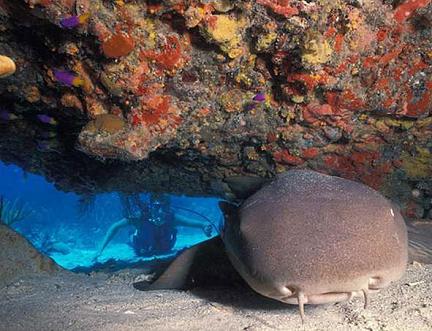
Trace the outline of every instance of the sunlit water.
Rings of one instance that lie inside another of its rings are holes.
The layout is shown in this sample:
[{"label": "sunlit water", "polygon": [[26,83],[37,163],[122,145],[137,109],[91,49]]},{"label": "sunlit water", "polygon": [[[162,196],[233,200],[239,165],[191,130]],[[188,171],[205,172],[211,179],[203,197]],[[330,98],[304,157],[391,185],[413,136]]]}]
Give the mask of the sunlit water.
[{"label": "sunlit water", "polygon": [[[95,256],[107,231],[113,223],[123,218],[123,209],[117,193],[101,194],[96,196],[93,203],[84,212],[78,195],[71,193],[65,193],[56,189],[53,184],[47,182],[43,177],[25,173],[19,167],[6,165],[0,162],[0,196],[10,203],[16,202],[16,206],[24,206],[25,217],[10,226],[23,235],[39,250],[53,258],[58,264],[67,269],[90,268],[96,264],[113,263],[123,267],[142,261],[174,256],[180,251],[217,235],[222,221],[222,216],[217,204],[217,199],[211,198],[190,198],[179,196],[171,196],[171,204],[175,213],[181,213],[205,225],[209,225],[209,220],[213,223],[210,237],[198,227],[177,226],[177,237],[174,247],[169,251],[143,257],[137,256],[132,248],[131,237],[134,231],[133,227],[129,226],[122,229],[118,232],[96,261]],[[148,202],[148,194],[144,193],[139,195],[144,202]],[[206,217],[201,217],[196,214],[179,208],[187,208]]]}]

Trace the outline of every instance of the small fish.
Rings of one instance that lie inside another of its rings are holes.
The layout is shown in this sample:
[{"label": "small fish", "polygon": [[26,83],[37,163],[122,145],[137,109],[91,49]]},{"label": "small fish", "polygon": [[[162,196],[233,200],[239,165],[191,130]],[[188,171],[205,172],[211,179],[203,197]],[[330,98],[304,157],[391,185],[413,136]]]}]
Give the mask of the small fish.
[{"label": "small fish", "polygon": [[40,133],[40,137],[43,139],[51,139],[56,137],[57,136],[57,132],[51,131],[44,131]]},{"label": "small fish", "polygon": [[256,108],[256,104],[252,103],[249,103],[245,105],[244,108],[245,111],[250,111]]},{"label": "small fish", "polygon": [[263,93],[259,93],[255,95],[253,99],[253,100],[258,102],[262,102],[266,101],[266,95]]},{"label": "small fish", "polygon": [[43,114],[38,114],[37,117],[42,123],[47,124],[53,125],[57,125],[58,122],[55,119],[50,116]]},{"label": "small fish", "polygon": [[36,145],[37,150],[41,152],[46,152],[50,150],[50,148],[49,143],[45,142],[38,141]]},{"label": "small fish", "polygon": [[18,118],[19,117],[14,114],[4,110],[0,110],[0,120],[6,121],[10,121],[18,119]]},{"label": "small fish", "polygon": [[78,87],[84,85],[84,80],[75,74],[69,71],[55,70],[54,71],[53,70],[54,74],[56,80],[63,84],[67,86],[73,86]]},{"label": "small fish", "polygon": [[62,28],[67,29],[72,29],[78,26],[87,22],[90,16],[90,14],[86,13],[88,14],[78,15],[80,16],[75,15],[71,16],[61,19],[60,24]]}]

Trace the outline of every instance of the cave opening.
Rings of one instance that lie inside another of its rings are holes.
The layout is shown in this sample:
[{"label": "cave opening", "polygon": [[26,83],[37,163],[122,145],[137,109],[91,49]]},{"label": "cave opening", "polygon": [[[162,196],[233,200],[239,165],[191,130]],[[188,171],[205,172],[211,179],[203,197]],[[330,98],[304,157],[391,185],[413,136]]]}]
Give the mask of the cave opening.
[{"label": "cave opening", "polygon": [[88,273],[94,271],[112,272],[129,268],[140,268],[173,259],[184,249],[217,236],[222,225],[223,218],[218,206],[218,199],[206,197],[190,197],[147,192],[121,193],[117,192],[80,196],[72,192],[66,193],[58,190],[41,176],[30,174],[15,165],[6,165],[0,161],[0,176],[1,220],[28,240],[38,251],[51,258],[60,266],[71,271]]}]

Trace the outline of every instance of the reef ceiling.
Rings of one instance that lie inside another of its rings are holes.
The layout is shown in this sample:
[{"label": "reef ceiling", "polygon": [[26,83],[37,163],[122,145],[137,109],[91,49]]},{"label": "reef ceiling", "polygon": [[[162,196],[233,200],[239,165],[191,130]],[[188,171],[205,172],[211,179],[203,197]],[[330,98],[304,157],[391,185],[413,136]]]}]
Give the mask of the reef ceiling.
[{"label": "reef ceiling", "polygon": [[15,62],[16,72],[0,79],[0,160],[19,165],[27,171],[43,175],[63,190],[89,194],[106,191],[152,190],[179,193],[232,197],[243,193],[260,178],[268,178],[293,167],[305,167],[361,181],[399,202],[408,216],[426,218],[431,214],[432,182],[432,0],[380,1],[331,1],[267,0],[245,1],[215,0],[118,1],[98,0],[0,0],[0,55]]}]

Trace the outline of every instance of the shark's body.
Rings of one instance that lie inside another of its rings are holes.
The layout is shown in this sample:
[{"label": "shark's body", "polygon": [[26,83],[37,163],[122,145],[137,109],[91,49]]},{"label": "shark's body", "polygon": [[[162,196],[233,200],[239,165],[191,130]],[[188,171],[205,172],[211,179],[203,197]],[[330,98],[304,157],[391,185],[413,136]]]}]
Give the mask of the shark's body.
[{"label": "shark's body", "polygon": [[261,189],[244,202],[238,212],[238,222],[232,221],[227,222],[224,237],[227,252],[235,267],[252,288],[264,295],[288,303],[294,304],[335,302],[346,300],[356,295],[367,295],[369,291],[377,290],[400,278],[405,271],[407,263],[407,233],[404,221],[397,208],[377,192],[359,183],[310,171],[291,171],[277,177],[273,182]]},{"label": "shark's body", "polygon": [[[304,303],[316,304],[348,300],[354,296],[361,295],[367,299],[368,293],[381,289],[402,276],[405,271],[407,262],[407,233],[404,221],[398,209],[379,193],[357,182],[305,170],[295,170],[279,175],[270,183],[251,196],[236,210],[225,204],[221,205],[226,217],[226,222],[222,236],[226,251],[234,267],[255,291],[265,296],[287,303],[300,305],[302,317]],[[187,277],[187,271],[198,246],[181,255],[165,273],[154,283],[153,288],[164,288],[181,287]]]}]

